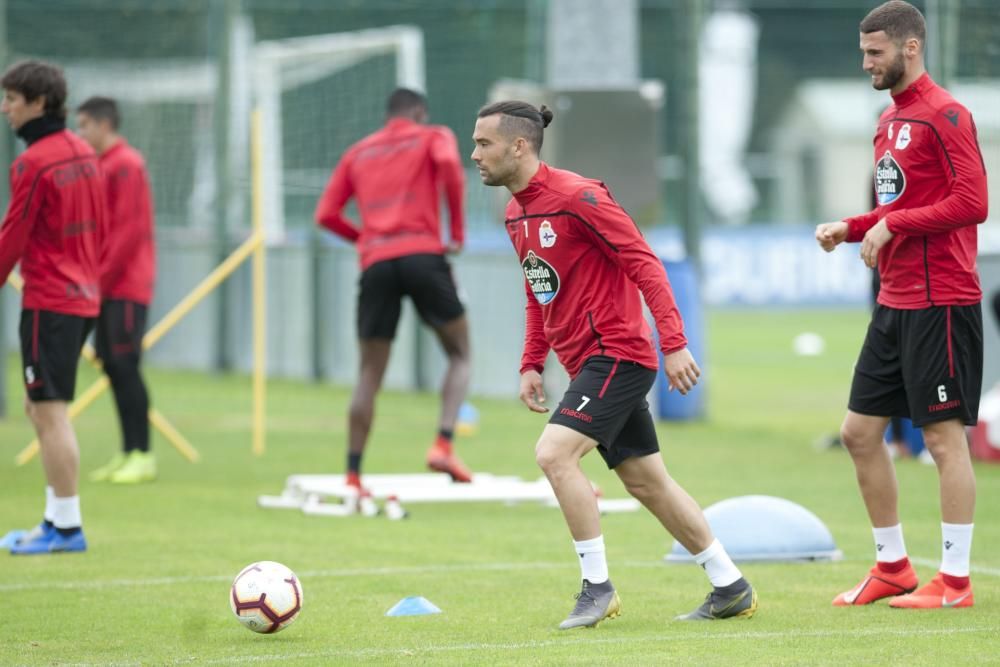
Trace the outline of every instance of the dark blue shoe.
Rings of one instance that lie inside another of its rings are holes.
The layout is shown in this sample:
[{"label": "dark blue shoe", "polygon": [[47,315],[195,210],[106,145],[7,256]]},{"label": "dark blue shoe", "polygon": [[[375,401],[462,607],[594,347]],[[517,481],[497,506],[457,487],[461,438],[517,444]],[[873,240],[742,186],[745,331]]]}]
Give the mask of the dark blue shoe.
[{"label": "dark blue shoe", "polygon": [[12,547],[10,551],[11,555],[38,555],[63,552],[84,552],[88,548],[82,529],[69,536],[64,536],[54,528],[49,531],[40,533],[32,539],[25,539]]}]

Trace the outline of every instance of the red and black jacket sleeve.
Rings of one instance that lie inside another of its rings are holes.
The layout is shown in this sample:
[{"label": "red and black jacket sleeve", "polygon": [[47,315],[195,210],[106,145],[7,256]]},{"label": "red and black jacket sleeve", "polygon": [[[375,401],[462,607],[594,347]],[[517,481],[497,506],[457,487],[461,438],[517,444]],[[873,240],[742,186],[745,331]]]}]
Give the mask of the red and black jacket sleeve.
[{"label": "red and black jacket sleeve", "polygon": [[449,129],[440,126],[434,134],[431,140],[430,153],[431,159],[435,166],[437,177],[443,188],[450,216],[450,240],[460,245],[464,243],[464,174],[455,136]]},{"label": "red and black jacket sleeve", "polygon": [[351,161],[351,153],[347,153],[338,163],[318,203],[315,215],[316,223],[352,243],[356,242],[360,235],[360,230],[343,213],[343,209],[347,202],[354,194],[353,185],[350,177]]},{"label": "red and black jacket sleeve", "polygon": [[625,274],[640,290],[653,316],[659,337],[661,351],[666,355],[685,348],[688,344],[683,331],[683,322],[675,301],[663,263],[652,250],[634,222],[603,185],[599,188],[587,187],[581,188],[571,200],[571,210],[586,222],[586,229],[593,235],[595,243],[611,261],[618,265]]},{"label": "red and black jacket sleeve", "polygon": [[32,199],[37,179],[36,171],[23,156],[13,162],[10,169],[10,186],[11,198],[0,229],[0,285],[5,284],[11,272],[24,253],[37,217],[36,212],[31,209]]},{"label": "red and black jacket sleeve", "polygon": [[108,215],[111,233],[103,244],[103,254],[101,264],[103,268],[102,283],[106,290],[117,283],[132,265],[136,249],[148,241],[151,230],[151,198],[148,181],[142,163],[119,163],[113,167],[113,171],[103,174],[107,191]]},{"label": "red and black jacket sleeve", "polygon": [[888,229],[894,233],[914,235],[934,234],[981,223],[986,219],[988,212],[987,180],[985,166],[978,143],[976,126],[969,112],[963,108],[948,116],[938,113],[934,123],[935,133],[939,140],[934,145],[938,155],[939,167],[947,179],[949,192],[944,198],[932,204],[915,208],[892,211],[885,216]]},{"label": "red and black jacket sleeve", "polygon": [[550,348],[549,344],[545,336],[543,316],[540,303],[525,280],[526,301],[525,312],[525,324],[524,343],[520,371],[521,375],[528,370],[534,370],[541,374]]}]

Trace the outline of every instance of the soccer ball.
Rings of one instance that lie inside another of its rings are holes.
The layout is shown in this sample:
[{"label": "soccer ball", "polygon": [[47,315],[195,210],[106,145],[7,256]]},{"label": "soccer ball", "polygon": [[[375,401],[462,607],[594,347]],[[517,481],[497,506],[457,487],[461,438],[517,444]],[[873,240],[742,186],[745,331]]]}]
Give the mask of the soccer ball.
[{"label": "soccer ball", "polygon": [[275,633],[290,625],[297,617],[302,608],[303,594],[301,585],[295,574],[288,568],[280,563],[269,561],[260,561],[247,566],[237,575],[231,587],[230,605],[238,620],[247,628],[257,633]]}]

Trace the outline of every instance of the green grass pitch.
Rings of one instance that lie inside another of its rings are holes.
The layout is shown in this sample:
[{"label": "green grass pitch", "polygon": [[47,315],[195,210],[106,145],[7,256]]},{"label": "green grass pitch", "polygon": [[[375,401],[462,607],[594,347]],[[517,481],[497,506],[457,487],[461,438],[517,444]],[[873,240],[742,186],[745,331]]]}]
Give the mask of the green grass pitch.
[{"label": "green grass pitch", "polygon": [[[161,477],[155,484],[133,488],[81,483],[88,553],[19,559],[0,552],[0,665],[374,664],[436,665],[883,664],[968,664],[1000,660],[1000,466],[977,464],[979,499],[973,556],[976,607],[942,613],[894,611],[884,604],[843,610],[830,607],[831,597],[857,583],[873,558],[870,532],[846,452],[814,450],[815,439],[836,430],[842,417],[852,367],[868,317],[863,311],[725,311],[709,315],[709,415],[698,423],[660,425],[661,442],[669,470],[703,506],[727,497],[761,493],[801,502],[827,523],[846,559],[838,563],[745,565],[744,571],[760,591],[760,610],[754,619],[691,625],[669,620],[699,603],[709,588],[700,569],[661,563],[672,542],[646,513],[608,515],[603,522],[613,580],[623,599],[624,615],[593,630],[562,633],[554,628],[572,606],[580,573],[559,511],[534,504],[415,505],[408,521],[321,518],[255,508],[257,494],[279,492],[287,474],[342,471],[347,389],[282,381],[270,383],[268,453],[260,459],[250,456],[250,384],[247,378],[156,371],[149,374],[154,402],[202,452],[203,462],[189,465],[156,437]],[[253,635],[233,619],[226,600],[231,580],[245,564],[262,559],[278,560],[298,572],[304,587],[304,611],[294,625],[276,636]],[[545,421],[522,407],[512,400],[473,399],[482,414],[478,435],[459,440],[460,450],[473,469],[534,479],[533,444]],[[437,401],[433,395],[383,394],[365,468],[370,472],[419,472],[436,423]],[[0,531],[31,526],[40,518],[43,496],[39,463],[15,469],[12,457],[31,439],[13,357],[7,386],[13,414],[0,425]],[[907,543],[923,581],[931,577],[939,558],[937,479],[933,468],[905,460],[897,465]],[[84,473],[106,461],[118,443],[110,399],[104,398],[78,421]],[[389,618],[383,615],[398,599],[422,594],[444,611],[434,616]],[[806,330],[822,333],[828,344],[822,357],[794,357],[791,338]],[[584,468],[610,497],[623,497],[620,487],[594,454]],[[88,385],[94,373],[81,369],[80,387]]]}]

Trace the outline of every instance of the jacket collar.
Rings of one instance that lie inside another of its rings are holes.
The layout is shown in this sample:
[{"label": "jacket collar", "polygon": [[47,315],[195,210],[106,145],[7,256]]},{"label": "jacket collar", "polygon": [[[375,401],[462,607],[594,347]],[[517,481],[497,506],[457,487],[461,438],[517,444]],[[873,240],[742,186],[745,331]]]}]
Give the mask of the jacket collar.
[{"label": "jacket collar", "polygon": [[59,118],[49,115],[44,115],[26,122],[16,131],[17,136],[21,137],[29,146],[44,137],[59,131],[65,129],[65,119]]},{"label": "jacket collar", "polygon": [[899,107],[905,106],[926,95],[935,85],[929,74],[925,72],[909,86],[903,91],[896,95],[892,96],[895,104]]},{"label": "jacket collar", "polygon": [[518,202],[523,205],[529,202],[539,195],[544,190],[545,186],[548,181],[551,174],[551,170],[546,163],[540,161],[538,170],[531,179],[526,187],[513,195]]}]

